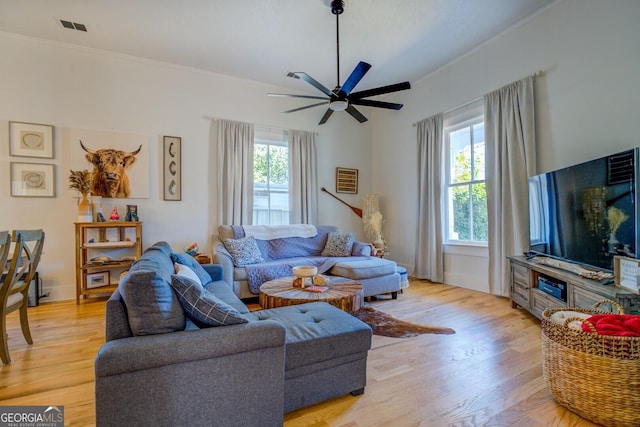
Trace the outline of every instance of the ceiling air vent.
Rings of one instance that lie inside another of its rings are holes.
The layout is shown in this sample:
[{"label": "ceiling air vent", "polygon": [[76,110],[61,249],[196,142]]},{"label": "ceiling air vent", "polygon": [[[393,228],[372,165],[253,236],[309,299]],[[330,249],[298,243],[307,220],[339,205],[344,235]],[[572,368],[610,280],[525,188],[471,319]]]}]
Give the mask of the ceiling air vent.
[{"label": "ceiling air vent", "polygon": [[69,29],[87,32],[87,27],[83,24],[77,23],[66,20],[60,19],[60,22],[63,27]]},{"label": "ceiling air vent", "polygon": [[613,185],[632,181],[634,176],[634,154],[633,150],[607,157],[607,185]]}]

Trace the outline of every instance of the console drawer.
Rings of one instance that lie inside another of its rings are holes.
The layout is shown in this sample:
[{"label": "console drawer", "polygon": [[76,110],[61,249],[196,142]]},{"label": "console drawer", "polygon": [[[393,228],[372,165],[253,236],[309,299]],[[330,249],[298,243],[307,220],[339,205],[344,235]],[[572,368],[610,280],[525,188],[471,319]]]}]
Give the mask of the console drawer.
[{"label": "console drawer", "polygon": [[566,307],[567,305],[566,303],[556,298],[537,289],[532,289],[532,312],[537,318],[542,319],[542,313],[547,309],[553,308]]}]

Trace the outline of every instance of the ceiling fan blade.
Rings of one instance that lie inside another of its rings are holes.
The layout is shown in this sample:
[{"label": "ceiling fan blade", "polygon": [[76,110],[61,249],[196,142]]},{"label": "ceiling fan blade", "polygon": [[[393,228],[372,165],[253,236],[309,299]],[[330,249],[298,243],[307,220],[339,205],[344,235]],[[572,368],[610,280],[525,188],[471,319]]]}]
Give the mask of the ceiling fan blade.
[{"label": "ceiling fan blade", "polygon": [[345,111],[347,112],[357,120],[361,123],[366,122],[368,119],[354,107],[350,104]]},{"label": "ceiling fan blade", "polygon": [[276,97],[290,97],[295,98],[316,99],[320,99],[324,100],[328,99],[326,97],[314,96],[306,95],[286,94],[269,93],[266,95]]},{"label": "ceiling fan blade", "polygon": [[282,114],[286,114],[299,111],[310,108],[322,105],[327,105],[328,101],[323,102],[309,105],[302,107],[301,107],[285,111],[282,112]]},{"label": "ceiling fan blade", "polygon": [[318,124],[319,125],[321,125],[327,122],[327,121],[332,114],[334,110],[331,110],[329,107],[325,113]]},{"label": "ceiling fan blade", "polygon": [[364,76],[372,66],[366,62],[360,61],[354,69],[350,75],[341,87],[338,93],[338,97],[343,97],[351,93],[351,92]]},{"label": "ceiling fan blade", "polygon": [[373,107],[383,108],[396,110],[400,110],[403,106],[403,104],[385,102],[373,100],[361,99],[354,99],[349,102],[354,105],[359,105]]},{"label": "ceiling fan blade", "polygon": [[403,82],[390,85],[362,91],[352,93],[350,96],[350,99],[359,99],[388,93],[410,89],[411,87],[410,82]]},{"label": "ceiling fan blade", "polygon": [[286,76],[290,77],[304,80],[322,92],[326,95],[330,97],[334,97],[336,95],[332,91],[327,88],[307,74],[303,72],[289,72]]}]

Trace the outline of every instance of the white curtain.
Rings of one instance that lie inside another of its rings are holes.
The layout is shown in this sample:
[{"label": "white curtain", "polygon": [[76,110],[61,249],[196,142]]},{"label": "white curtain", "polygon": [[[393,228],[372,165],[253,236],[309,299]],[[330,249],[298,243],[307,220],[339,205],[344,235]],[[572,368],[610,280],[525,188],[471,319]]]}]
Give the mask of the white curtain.
[{"label": "white curtain", "polygon": [[487,94],[484,98],[485,110],[486,174],[488,212],[489,252],[489,287],[492,294],[503,296],[509,296],[509,265],[505,257],[513,255],[519,255],[529,250],[529,237],[528,178],[536,173],[535,131],[533,78],[532,76]]},{"label": "white curtain", "polygon": [[425,279],[435,282],[442,282],[444,278],[443,247],[442,194],[444,157],[443,146],[443,120],[442,113],[417,123],[418,156],[418,214],[414,277]]},{"label": "white curtain", "polygon": [[291,224],[317,224],[317,177],[315,133],[303,131],[290,130],[288,139],[289,153],[289,184],[290,220]]},{"label": "white curtain", "polygon": [[221,224],[251,224],[253,212],[253,159],[254,137],[254,125],[247,123],[243,123],[224,120],[219,120],[217,134],[218,166],[217,170],[218,186],[218,217]]}]

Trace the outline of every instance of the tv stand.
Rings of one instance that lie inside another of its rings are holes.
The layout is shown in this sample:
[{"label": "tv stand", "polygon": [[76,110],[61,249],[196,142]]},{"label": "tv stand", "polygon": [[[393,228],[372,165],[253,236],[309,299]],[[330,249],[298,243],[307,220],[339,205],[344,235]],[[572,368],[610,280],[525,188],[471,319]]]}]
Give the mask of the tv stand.
[{"label": "tv stand", "polygon": [[[522,307],[541,320],[543,311],[549,308],[567,307],[582,308],[589,308],[598,301],[605,299],[616,301],[622,306],[627,314],[640,314],[640,295],[624,288],[612,284],[606,285],[600,280],[588,279],[571,272],[537,262],[532,258],[525,256],[508,257],[511,266],[510,283],[510,300],[513,308]],[[559,292],[554,294],[549,286],[543,286],[546,292],[539,288],[540,281],[545,284],[556,283],[561,287],[564,283],[565,302]]]}]

